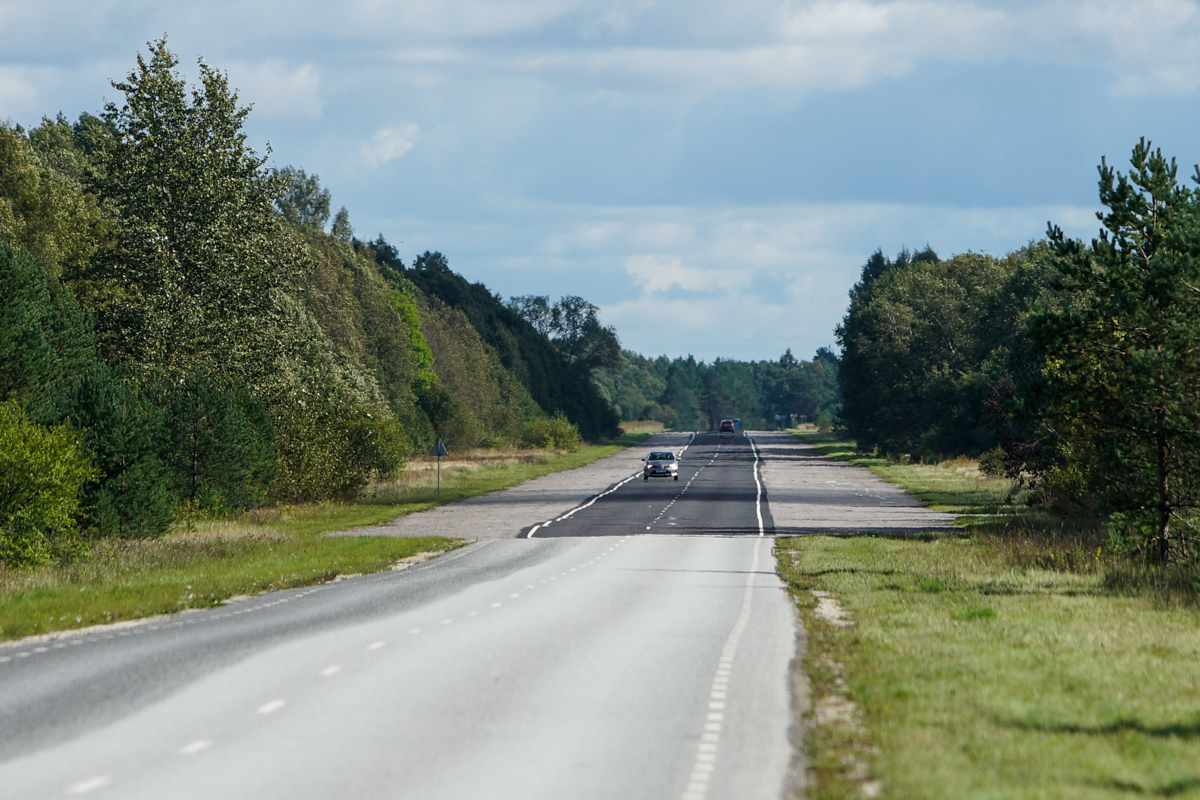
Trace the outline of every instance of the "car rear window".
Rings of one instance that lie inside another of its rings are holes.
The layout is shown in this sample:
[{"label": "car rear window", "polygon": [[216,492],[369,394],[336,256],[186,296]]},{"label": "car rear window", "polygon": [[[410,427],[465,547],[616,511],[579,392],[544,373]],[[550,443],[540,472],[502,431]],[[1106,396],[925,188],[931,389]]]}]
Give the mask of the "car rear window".
[{"label": "car rear window", "polygon": [[673,454],[670,452],[652,452],[648,455],[650,460],[670,460],[674,458]]}]

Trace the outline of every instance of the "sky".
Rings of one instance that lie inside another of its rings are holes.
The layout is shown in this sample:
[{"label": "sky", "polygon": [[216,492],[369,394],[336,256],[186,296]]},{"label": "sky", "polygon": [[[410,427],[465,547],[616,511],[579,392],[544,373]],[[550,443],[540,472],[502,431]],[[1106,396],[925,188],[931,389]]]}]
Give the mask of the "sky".
[{"label": "sky", "polygon": [[1044,235],[1048,220],[1086,240],[1097,233],[1097,166],[1102,156],[1122,168],[1141,135],[1179,159],[1184,176],[1200,158],[1200,6],[1187,0],[1041,2],[714,0],[278,0],[183,2],[168,0],[0,0],[0,118],[29,127],[44,115],[97,113],[149,42],[165,34],[190,81],[198,59],[227,72],[242,101],[254,106],[246,127],[256,149],[270,147],[271,163],[316,173],[364,240],[382,233],[408,261],[425,250],[441,251],[455,270],[501,295],[579,295],[595,304],[627,348],[649,355],[775,360],[789,347],[801,359],[834,342],[850,288],[870,254],[931,246],[943,257],[968,251],[1002,255]]}]

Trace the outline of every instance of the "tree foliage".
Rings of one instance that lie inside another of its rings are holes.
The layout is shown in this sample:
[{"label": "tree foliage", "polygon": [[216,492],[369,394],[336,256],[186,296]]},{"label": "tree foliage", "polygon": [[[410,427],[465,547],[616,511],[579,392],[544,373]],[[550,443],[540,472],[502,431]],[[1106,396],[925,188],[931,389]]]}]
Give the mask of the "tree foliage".
[{"label": "tree foliage", "polygon": [[105,155],[106,169],[96,183],[99,193],[118,213],[114,245],[101,253],[101,267],[115,290],[110,301],[97,311],[102,343],[112,359],[125,360],[146,371],[186,374],[198,365],[231,373],[254,383],[271,370],[269,356],[279,345],[266,334],[280,329],[281,315],[278,294],[288,274],[274,202],[279,193],[278,182],[264,166],[265,159],[247,146],[243,124],[250,108],[240,106],[224,74],[200,61],[200,86],[190,91],[175,70],[178,62],[163,39],[151,43],[149,61],[139,53],[136,68],[113,86],[124,95],[124,104],[108,103],[102,116],[117,132]]},{"label": "tree foliage", "polygon": [[970,253],[943,260],[928,248],[914,257],[903,251],[893,262],[877,251],[864,266],[861,279],[850,292],[850,308],[836,331],[843,353],[839,367],[843,397],[842,420],[861,448],[917,458],[980,454],[998,445],[995,408],[986,404],[998,384],[1013,384],[1021,394],[1039,379],[1040,367],[1022,334],[1027,302],[1040,294],[1048,282],[1047,248],[1033,245],[1002,259]]},{"label": "tree foliage", "polygon": [[1158,559],[1169,559],[1173,520],[1184,523],[1177,532],[1182,538],[1187,530],[1188,512],[1200,502],[1200,287],[1200,196],[1177,181],[1177,165],[1143,139],[1133,150],[1129,174],[1121,173],[1101,161],[1098,194],[1106,211],[1098,214],[1104,228],[1088,247],[1052,226],[1049,233],[1059,285],[1071,300],[1057,307],[1039,309],[1032,328],[1033,340],[1046,359],[1048,379],[1042,415],[1060,439],[1064,454],[1087,470],[1091,490],[1102,495],[1110,509],[1130,514],[1136,528],[1152,531]]},{"label": "tree foliage", "polygon": [[566,296],[551,304],[548,296],[529,295],[510,298],[508,305],[529,323],[538,332],[550,340],[558,351],[568,362],[590,371],[616,366],[620,362],[621,350],[619,340],[613,327],[600,325],[599,308],[578,296]]},{"label": "tree foliage", "polygon": [[803,418],[833,425],[841,403],[837,380],[837,356],[823,347],[812,361],[797,360],[789,350],[776,361],[749,362],[719,358],[709,365],[692,357],[671,359],[664,356],[650,359],[625,350],[617,368],[597,370],[597,382],[626,420],[652,419],[662,421],[666,426],[685,430],[714,429],[723,418],[741,418],[745,427],[775,428]]}]

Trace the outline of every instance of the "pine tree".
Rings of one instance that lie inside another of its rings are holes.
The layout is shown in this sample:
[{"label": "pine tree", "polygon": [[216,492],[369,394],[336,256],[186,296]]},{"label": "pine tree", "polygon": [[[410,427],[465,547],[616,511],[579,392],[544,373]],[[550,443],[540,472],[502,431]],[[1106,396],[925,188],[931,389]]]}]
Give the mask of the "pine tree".
[{"label": "pine tree", "polygon": [[1047,359],[1046,419],[1059,436],[1067,456],[1083,464],[1092,477],[1094,490],[1106,498],[1112,510],[1130,515],[1134,527],[1151,532],[1157,557],[1165,564],[1171,553],[1172,520],[1187,522],[1182,513],[1200,504],[1200,349],[1195,345],[1200,338],[1200,200],[1195,191],[1177,183],[1177,165],[1143,139],[1133,150],[1130,174],[1118,173],[1103,161],[1100,166],[1100,201],[1109,211],[1098,215],[1104,228],[1089,248],[1052,226],[1049,232],[1061,285],[1071,300],[1059,308],[1041,310],[1034,319],[1034,342]]}]

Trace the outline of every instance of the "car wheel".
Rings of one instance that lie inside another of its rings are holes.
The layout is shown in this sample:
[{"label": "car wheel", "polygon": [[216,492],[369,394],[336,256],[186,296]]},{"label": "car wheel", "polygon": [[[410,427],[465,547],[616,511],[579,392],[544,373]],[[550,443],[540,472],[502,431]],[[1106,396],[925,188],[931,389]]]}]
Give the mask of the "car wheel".
[{"label": "car wheel", "polygon": [[648,475],[644,475],[643,477],[644,481],[648,481]]},{"label": "car wheel", "polygon": [[678,481],[679,479],[678,475],[675,475],[674,478],[675,481]]}]

